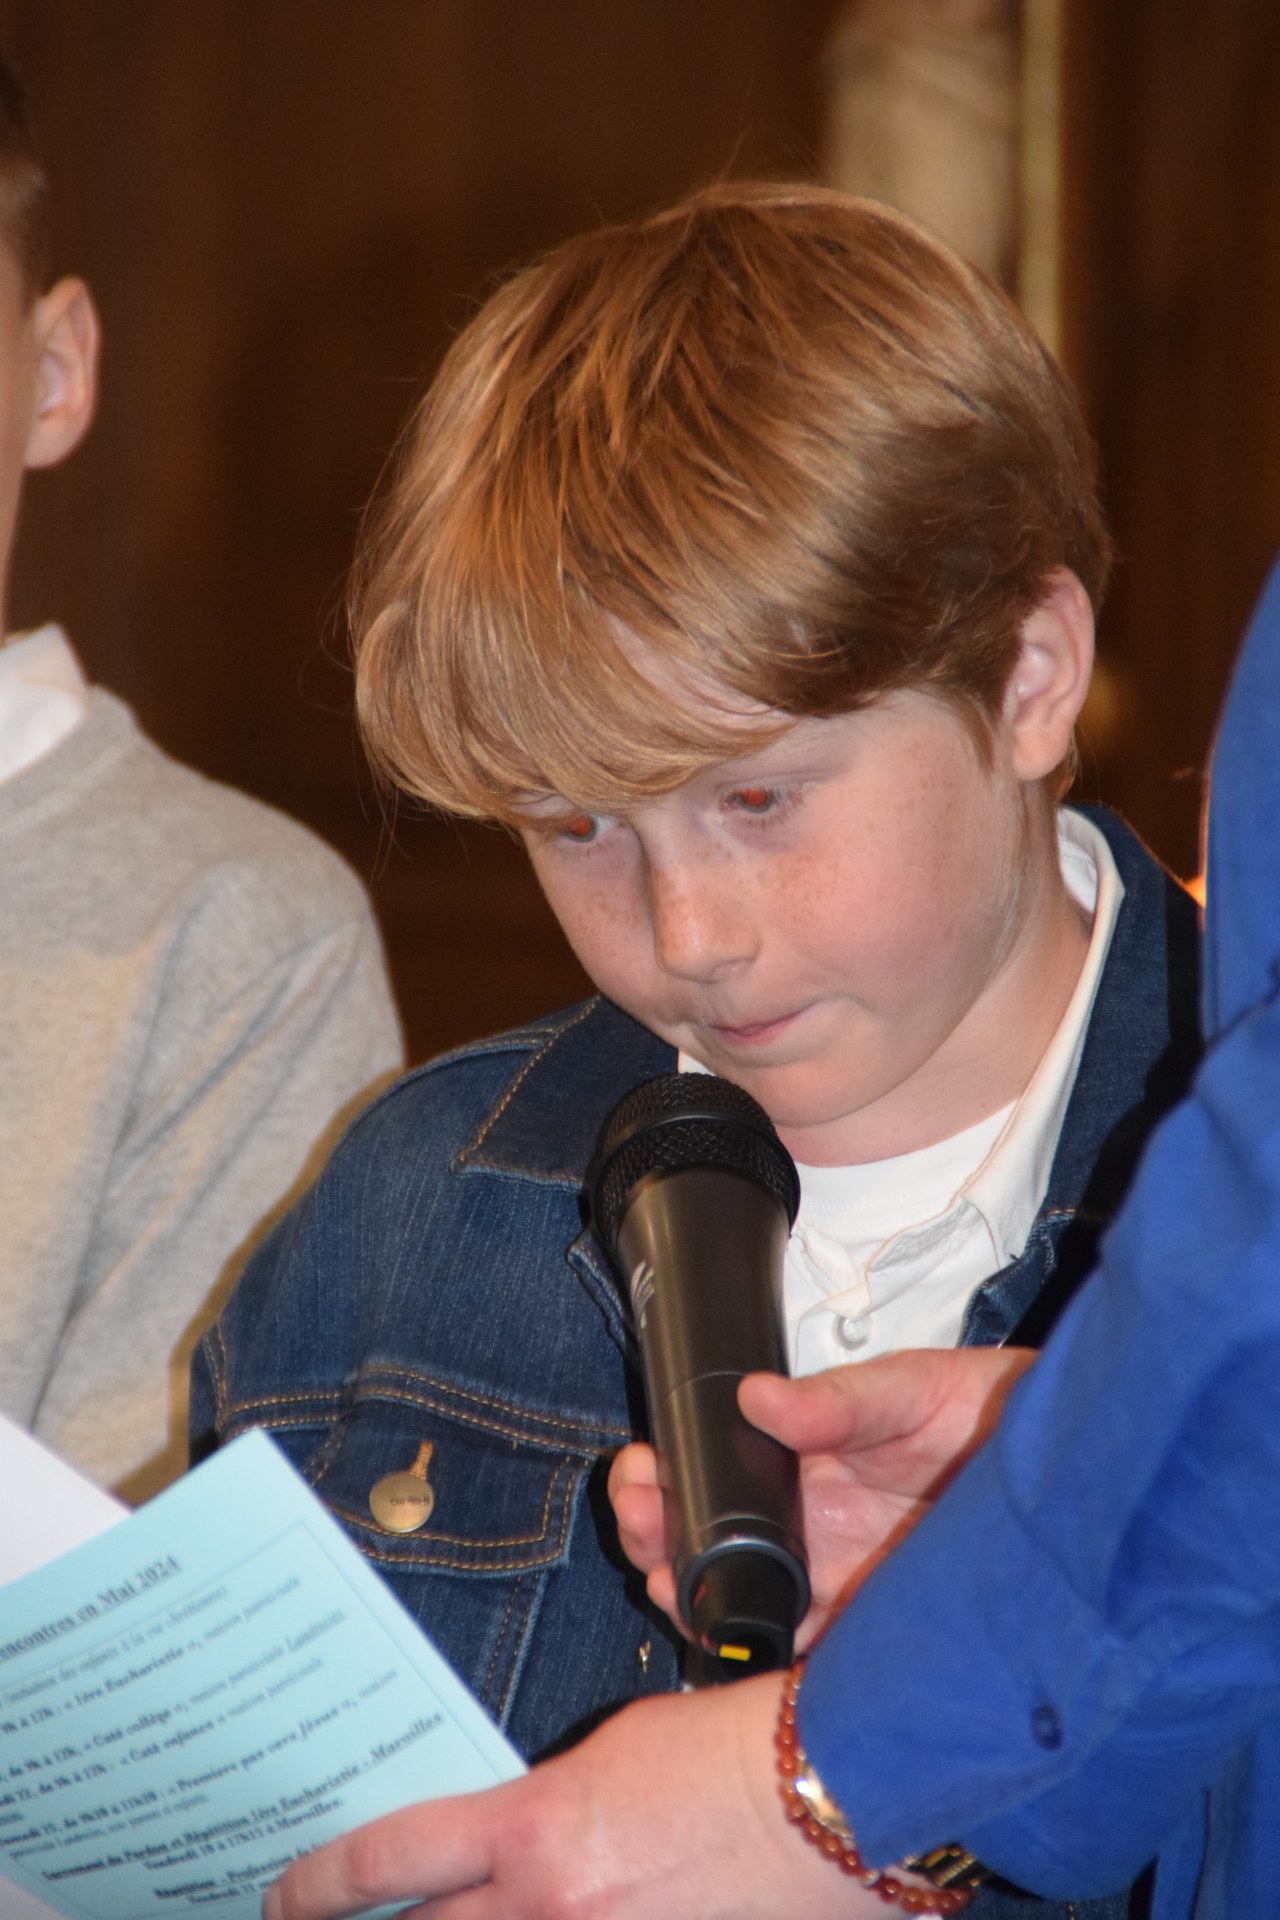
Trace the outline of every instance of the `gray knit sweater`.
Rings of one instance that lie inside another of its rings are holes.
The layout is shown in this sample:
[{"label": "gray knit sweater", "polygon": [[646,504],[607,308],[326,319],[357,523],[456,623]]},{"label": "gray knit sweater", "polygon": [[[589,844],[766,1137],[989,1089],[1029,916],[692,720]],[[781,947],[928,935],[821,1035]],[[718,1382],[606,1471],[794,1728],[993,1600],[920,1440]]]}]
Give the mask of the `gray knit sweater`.
[{"label": "gray knit sweater", "polygon": [[270,809],[175,764],[144,738],[121,702],[95,688],[86,719],[58,748],[0,787],[0,1407],[98,1478],[141,1498],[185,1464],[186,1369],[195,1337],[264,1221],[315,1167],[341,1118],[400,1061],[400,1042],[378,939],[362,889],[343,863],[309,832]]}]

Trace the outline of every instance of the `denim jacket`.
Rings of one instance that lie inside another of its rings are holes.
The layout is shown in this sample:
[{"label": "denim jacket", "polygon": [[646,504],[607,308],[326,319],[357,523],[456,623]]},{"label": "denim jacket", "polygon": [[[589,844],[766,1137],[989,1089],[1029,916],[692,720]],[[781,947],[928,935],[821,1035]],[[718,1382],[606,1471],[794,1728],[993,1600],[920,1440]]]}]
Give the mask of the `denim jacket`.
[{"label": "denim jacket", "polygon": [[[253,1425],[267,1427],[522,1752],[541,1756],[629,1698],[678,1685],[678,1649],[617,1547],[603,1483],[611,1453],[645,1429],[624,1298],[584,1220],[583,1177],[604,1117],[630,1085],[675,1066],[672,1048],[599,998],[441,1059],[404,1078],[355,1122],[316,1186],[259,1250],[197,1355],[193,1377],[193,1443],[197,1455]],[[1022,1256],[975,1292],[962,1337],[974,1344],[1037,1340],[1091,1265],[1099,1232],[1120,1200],[1147,1132],[1184,1089],[1196,1050],[1196,921],[1194,905],[1118,820],[1098,812],[1126,889],[1043,1203]],[[388,1533],[370,1511],[370,1492],[385,1475],[418,1468],[435,1494],[429,1519],[415,1533]]]}]

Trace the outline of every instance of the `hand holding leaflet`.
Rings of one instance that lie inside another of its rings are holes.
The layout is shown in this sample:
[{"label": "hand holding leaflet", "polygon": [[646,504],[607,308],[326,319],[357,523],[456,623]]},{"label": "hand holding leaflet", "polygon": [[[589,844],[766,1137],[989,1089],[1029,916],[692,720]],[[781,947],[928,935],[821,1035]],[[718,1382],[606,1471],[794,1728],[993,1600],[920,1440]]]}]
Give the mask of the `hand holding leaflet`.
[{"label": "hand holding leaflet", "polygon": [[143,1916],[217,1913],[229,1920],[257,1920],[263,1891],[293,1858],[318,1843],[406,1802],[508,1781],[524,1769],[518,1756],[265,1435],[248,1434],[131,1517],[0,1590],[0,1871],[17,1887],[72,1920],[143,1920]]}]

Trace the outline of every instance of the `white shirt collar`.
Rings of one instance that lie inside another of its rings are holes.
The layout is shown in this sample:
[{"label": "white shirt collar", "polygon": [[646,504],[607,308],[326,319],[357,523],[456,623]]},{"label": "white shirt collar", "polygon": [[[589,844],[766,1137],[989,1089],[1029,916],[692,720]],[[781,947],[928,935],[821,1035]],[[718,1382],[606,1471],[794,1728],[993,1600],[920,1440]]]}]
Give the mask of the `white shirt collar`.
[{"label": "white shirt collar", "polygon": [[1078,981],[1058,1027],[996,1145],[962,1192],[990,1227],[999,1266],[1020,1256],[1047,1187],[1060,1132],[1075,1080],[1097,992],[1125,889],[1106,838],[1084,815],[1062,808],[1058,816],[1059,853],[1065,885],[1093,920],[1089,944]]},{"label": "white shirt collar", "polygon": [[31,632],[11,637],[0,649],[0,782],[9,780],[59,745],[84,719],[88,706],[89,690],[78,661],[59,626],[50,624]]}]

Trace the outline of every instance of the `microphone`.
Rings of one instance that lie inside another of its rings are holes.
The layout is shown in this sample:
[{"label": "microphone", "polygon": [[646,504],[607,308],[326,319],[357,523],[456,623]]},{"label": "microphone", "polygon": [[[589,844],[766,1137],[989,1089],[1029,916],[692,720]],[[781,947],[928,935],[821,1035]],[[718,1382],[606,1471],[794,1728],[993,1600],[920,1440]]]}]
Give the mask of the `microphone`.
[{"label": "microphone", "polygon": [[784,1253],[799,1201],[798,1173],[764,1109],[739,1087],[711,1075],[669,1073],[639,1084],[616,1105],[605,1124],[589,1178],[593,1227],[631,1298],[653,1437],[665,1492],[667,1550],[674,1567],[679,1611],[717,1680],[784,1667],[791,1662],[794,1633],[809,1604],[809,1582],[799,1514],[798,1462],[794,1454],[747,1422],[737,1404],[737,1383],[749,1370],[787,1371],[781,1297]]}]

